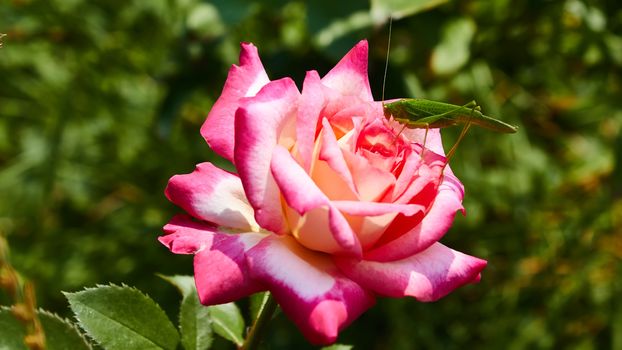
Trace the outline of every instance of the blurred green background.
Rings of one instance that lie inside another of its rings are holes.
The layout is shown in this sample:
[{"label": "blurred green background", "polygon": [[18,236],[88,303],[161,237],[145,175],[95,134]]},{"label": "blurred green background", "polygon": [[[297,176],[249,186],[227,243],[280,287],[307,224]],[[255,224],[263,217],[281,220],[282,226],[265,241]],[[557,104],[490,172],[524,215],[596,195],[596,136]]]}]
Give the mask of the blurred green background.
[{"label": "blurred green background", "polygon": [[[622,7],[618,1],[543,1],[511,0],[446,2],[437,0],[346,1],[141,0],[5,0],[0,5],[0,33],[6,33],[0,55],[0,233],[8,237],[14,267],[36,284],[39,305],[64,315],[70,315],[61,290],[74,291],[103,282],[127,283],[146,291],[174,315],[178,306],[177,291],[153,274],[191,274],[191,257],[173,255],[156,241],[163,224],[179,210],[167,201],[162,192],[170,175],[191,172],[196,163],[211,160],[221,165],[198,133],[205,116],[221,91],[229,65],[237,62],[240,41],[255,42],[271,79],[292,76],[300,86],[306,70],[316,69],[323,75],[358,41],[367,37],[370,47],[370,80],[375,97],[380,100],[388,36],[388,14],[394,17],[385,97],[422,97],[462,104],[476,98],[486,113],[521,127],[516,135],[500,135],[473,128],[452,160],[452,167],[466,187],[466,217],[460,216],[443,241],[454,248],[490,260],[480,284],[463,288],[435,303],[423,304],[411,299],[383,299],[342,334],[339,341],[363,349],[622,349]],[[265,344],[272,349],[311,348],[282,314],[272,325]],[[443,129],[447,148],[454,142],[460,128]]]}]

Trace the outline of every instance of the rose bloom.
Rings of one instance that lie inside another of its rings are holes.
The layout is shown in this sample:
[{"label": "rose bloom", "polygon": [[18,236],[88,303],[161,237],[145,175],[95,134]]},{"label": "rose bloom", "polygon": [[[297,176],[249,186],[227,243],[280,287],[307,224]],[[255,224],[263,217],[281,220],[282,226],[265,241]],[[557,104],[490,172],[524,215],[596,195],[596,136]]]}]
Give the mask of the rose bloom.
[{"label": "rose bloom", "polygon": [[194,254],[194,273],[197,290],[202,304],[209,305],[230,302],[260,291],[270,291],[285,313],[312,344],[334,343],[339,332],[374,304],[376,296],[400,297],[411,296],[420,301],[435,301],[462,285],[478,281],[486,261],[453,250],[438,242],[451,225],[457,211],[462,210],[463,186],[447,165],[438,129],[430,130],[423,146],[425,130],[402,130],[401,125],[384,118],[382,102],[373,100],[367,75],[367,41],[361,41],[322,79],[316,71],[307,72],[301,93],[291,78],[269,81],[254,45],[242,44],[239,66],[232,65],[221,96],[214,105],[201,129],[201,134],[213,150],[234,164],[238,174],[223,170],[210,163],[200,163],[192,173],[172,176],[165,191],[167,198],[190,214],[175,216],[164,228],[165,234],[158,239],[176,254]]}]

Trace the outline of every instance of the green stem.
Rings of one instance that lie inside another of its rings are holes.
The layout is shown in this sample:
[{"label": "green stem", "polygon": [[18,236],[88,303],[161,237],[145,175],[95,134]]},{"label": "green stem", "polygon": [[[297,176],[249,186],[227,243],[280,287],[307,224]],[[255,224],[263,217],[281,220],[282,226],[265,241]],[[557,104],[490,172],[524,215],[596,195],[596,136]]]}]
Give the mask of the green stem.
[{"label": "green stem", "polygon": [[257,349],[261,339],[262,334],[264,333],[267,328],[267,326],[273,315],[278,305],[270,293],[271,292],[266,292],[262,306],[259,311],[256,319],[248,334],[246,339],[244,343],[241,348],[241,350],[252,350]]}]

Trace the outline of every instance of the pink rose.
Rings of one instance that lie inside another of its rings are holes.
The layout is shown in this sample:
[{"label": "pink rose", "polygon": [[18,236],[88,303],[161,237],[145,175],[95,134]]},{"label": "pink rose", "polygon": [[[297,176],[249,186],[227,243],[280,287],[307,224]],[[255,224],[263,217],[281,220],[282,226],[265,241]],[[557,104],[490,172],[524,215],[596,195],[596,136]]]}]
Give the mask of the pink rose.
[{"label": "pink rose", "polygon": [[200,163],[193,173],[173,176],[166,189],[166,196],[189,214],[174,217],[164,228],[166,234],[158,239],[173,252],[180,254],[195,254],[194,265],[196,286],[202,303],[208,305],[233,301],[259,291],[270,290],[284,312],[313,344],[327,344],[335,341],[339,332],[373,304],[376,296],[402,297],[411,296],[421,301],[434,301],[465,284],[478,281],[486,261],[453,250],[438,242],[451,225],[456,212],[462,209],[463,187],[447,165],[438,130],[430,130],[423,149],[424,130],[407,130],[398,135],[401,125],[385,120],[381,103],[373,100],[367,76],[367,41],[361,41],[322,79],[316,71],[307,72],[301,94],[291,78],[270,81],[253,44],[242,44],[239,66],[232,66],[221,96],[213,107],[200,131],[213,150],[234,163],[238,173],[230,173],[209,163]]}]

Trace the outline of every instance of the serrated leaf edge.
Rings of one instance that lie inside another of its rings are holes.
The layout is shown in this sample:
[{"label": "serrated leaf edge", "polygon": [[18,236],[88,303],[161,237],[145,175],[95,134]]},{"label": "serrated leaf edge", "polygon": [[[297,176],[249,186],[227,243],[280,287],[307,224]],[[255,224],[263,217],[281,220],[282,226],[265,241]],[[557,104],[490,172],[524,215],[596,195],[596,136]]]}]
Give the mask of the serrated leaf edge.
[{"label": "serrated leaf edge", "polygon": [[68,326],[75,331],[84,342],[86,346],[90,349],[92,349],[92,345],[91,344],[85,335],[81,330],[76,323],[72,322],[70,319],[61,317],[55,313],[40,308],[36,310],[38,313],[46,315],[51,317],[60,321],[64,324]]},{"label": "serrated leaf edge", "polygon": [[[173,326],[172,328],[174,329],[178,336],[178,341],[177,346],[179,343],[179,333],[176,328],[162,309],[159,304],[155,302],[152,298],[142,291],[135,287],[129,286],[123,283],[120,286],[112,283],[106,285],[102,284],[98,284],[94,287],[86,287],[82,290],[77,292],[68,292],[62,291],[69,303],[74,316],[78,322],[78,326],[87,334],[89,338],[93,339],[96,343],[103,346],[83,324],[81,319],[72,308],[72,302],[69,300],[68,295],[82,293],[102,288],[111,288],[122,289],[126,288],[136,291],[149,300],[161,311],[166,318]],[[137,332],[132,328],[122,323],[115,320],[110,319],[110,320],[127,328],[133,331],[141,337],[145,339],[150,343],[160,348],[164,348],[160,344],[156,344],[151,340],[143,336]],[[105,316],[100,312],[94,309],[90,309],[103,316]],[[108,317],[105,318],[109,319]]]},{"label": "serrated leaf edge", "polygon": [[[50,311],[42,309],[43,308],[38,308],[37,311],[38,314],[43,314],[51,317],[60,321],[65,325],[74,330],[84,342],[84,343],[89,349],[93,349],[91,343],[86,335],[82,332],[80,327],[69,319],[60,317],[59,315]],[[11,312],[11,307],[4,305],[0,305],[0,311],[6,311]]]}]

